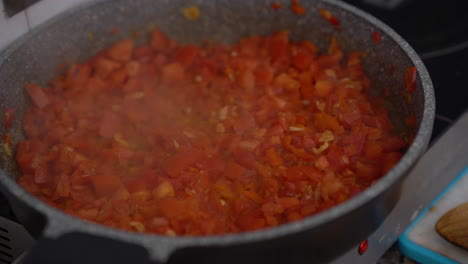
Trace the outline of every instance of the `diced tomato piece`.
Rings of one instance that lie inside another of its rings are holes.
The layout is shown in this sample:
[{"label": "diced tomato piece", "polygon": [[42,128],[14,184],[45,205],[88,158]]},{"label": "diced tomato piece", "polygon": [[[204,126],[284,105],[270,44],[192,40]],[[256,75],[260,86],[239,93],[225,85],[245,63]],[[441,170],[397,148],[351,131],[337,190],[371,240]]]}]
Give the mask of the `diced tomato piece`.
[{"label": "diced tomato piece", "polygon": [[95,71],[98,76],[104,79],[108,77],[109,73],[110,74],[119,68],[120,68],[121,64],[112,60],[100,57],[101,58],[97,58],[93,66]]},{"label": "diced tomato piece", "polygon": [[256,126],[256,122],[254,118],[252,116],[248,115],[245,115],[238,118],[236,123],[234,125],[234,130],[239,134],[241,134],[255,127]]},{"label": "diced tomato piece", "polygon": [[166,171],[169,175],[174,177],[178,175],[179,173],[195,163],[200,160],[204,157],[203,153],[196,149],[192,148],[186,148],[178,150],[180,151],[167,159],[164,166]]},{"label": "diced tomato piece", "polygon": [[381,169],[378,165],[370,163],[361,162],[357,162],[355,166],[355,171],[358,178],[364,181],[368,181],[369,182],[374,180],[378,178],[381,173]]},{"label": "diced tomato piece", "polygon": [[286,169],[287,170],[283,172],[282,176],[289,181],[296,181],[304,179],[306,176],[304,173],[303,168],[300,166],[294,166]]},{"label": "diced tomato piece", "polygon": [[316,125],[318,129],[322,130],[326,130],[341,131],[342,129],[337,119],[334,117],[325,113],[316,113],[312,115],[314,116],[313,117]]},{"label": "diced tomato piece", "polygon": [[159,52],[163,52],[164,53],[168,51],[170,47],[170,41],[168,37],[162,31],[158,30],[154,30],[151,34],[151,41],[150,43],[152,48]]},{"label": "diced tomato piece", "polygon": [[259,37],[250,37],[246,38],[241,38],[239,42],[239,50],[241,55],[244,56],[257,56],[259,47],[260,39]]},{"label": "diced tomato piece", "polygon": [[257,85],[263,85],[261,86],[269,85],[273,79],[274,75],[273,76],[273,71],[268,67],[258,67],[255,71],[254,73],[255,77],[255,81]]},{"label": "diced tomato piece", "polygon": [[313,60],[313,59],[312,55],[308,52],[300,50],[292,59],[292,62],[295,67],[300,70],[303,71],[307,70],[311,64]]},{"label": "diced tomato piece", "polygon": [[345,187],[341,181],[335,177],[333,173],[330,173],[325,176],[324,181],[322,187],[322,198],[326,199],[330,199],[332,195],[333,196],[342,191]]},{"label": "diced tomato piece", "polygon": [[229,179],[233,181],[243,181],[245,177],[244,176],[245,172],[246,174],[247,169],[235,162],[228,162],[226,165],[223,176],[224,175],[227,179]]},{"label": "diced tomato piece", "polygon": [[28,83],[30,84],[26,84],[25,88],[27,92],[36,106],[40,108],[43,108],[49,104],[50,102],[49,98],[40,86],[34,83]]},{"label": "diced tomato piece", "polygon": [[73,64],[68,70],[66,74],[65,81],[76,85],[85,83],[91,76],[91,74],[92,70],[90,65],[84,64]]},{"label": "diced tomato piece", "polygon": [[324,97],[328,96],[333,90],[335,86],[333,82],[326,80],[318,80],[315,85],[316,94],[319,96]]},{"label": "diced tomato piece", "polygon": [[91,177],[91,181],[93,185],[95,191],[98,196],[106,196],[110,195],[122,187],[122,183],[120,177],[117,175],[113,173],[103,174],[97,173]]},{"label": "diced tomato piece", "polygon": [[300,83],[295,79],[291,76],[287,74],[283,73],[282,73],[275,78],[273,82],[276,86],[284,89],[287,91],[297,91],[300,87]]},{"label": "diced tomato piece", "polygon": [[125,39],[118,42],[111,46],[108,50],[108,54],[110,58],[119,61],[128,61],[131,59],[134,46],[134,41],[130,39]]},{"label": "diced tomato piece", "polygon": [[270,51],[270,55],[274,61],[283,59],[287,58],[288,55],[289,57],[289,33],[285,31],[284,31],[274,34],[271,38]]},{"label": "diced tomato piece", "polygon": [[121,132],[121,120],[120,118],[117,114],[113,112],[108,111],[103,113],[101,121],[99,128],[99,132],[100,136],[108,138],[112,138],[115,134]]},{"label": "diced tomato piece", "polygon": [[154,57],[154,52],[151,48],[151,47],[147,45],[143,45],[143,46],[136,47],[133,52],[133,56],[135,59],[140,61],[145,60],[149,60],[149,59]]},{"label": "diced tomato piece", "polygon": [[44,165],[40,164],[42,165],[37,165],[35,168],[34,175],[35,183],[40,184],[48,183],[51,179],[52,178],[50,174],[49,173],[48,168]]},{"label": "diced tomato piece", "polygon": [[250,71],[245,71],[239,76],[238,80],[239,86],[247,91],[253,91],[255,87],[255,78],[254,74]]},{"label": "diced tomato piece", "polygon": [[68,175],[64,174],[60,174],[58,178],[57,189],[56,187],[56,192],[59,197],[65,197],[63,198],[69,197],[70,189],[70,179]]},{"label": "diced tomato piece", "polygon": [[271,165],[277,167],[275,166],[279,166],[283,165],[283,161],[281,157],[274,148],[270,148],[266,150],[266,155]]},{"label": "diced tomato piece", "polygon": [[161,79],[163,84],[170,85],[182,84],[185,79],[185,71],[183,67],[178,63],[170,63],[172,64],[168,64],[162,68],[161,73]]},{"label": "diced tomato piece", "polygon": [[282,198],[278,198],[278,204],[282,206],[283,208],[287,209],[295,207],[299,205],[300,205],[300,201],[296,198],[292,197],[280,197]]},{"label": "diced tomato piece", "polygon": [[184,67],[186,68],[190,66],[191,66],[199,52],[199,48],[197,46],[191,45],[185,45],[179,50],[175,56],[175,61],[179,63]]},{"label": "diced tomato piece", "polygon": [[182,200],[175,198],[168,198],[160,201],[159,202],[160,209],[163,216],[164,216],[168,219],[176,219],[174,220],[184,219],[190,216],[190,211],[194,208],[190,208],[188,203],[184,200]]},{"label": "diced tomato piece", "polygon": [[382,145],[377,142],[368,142],[365,147],[365,148],[364,152],[366,157],[371,158],[377,158],[381,156],[383,152],[383,148]]},{"label": "diced tomato piece", "polygon": [[407,143],[402,139],[396,136],[386,138],[383,142],[383,148],[385,152],[391,152],[398,151],[407,146]]}]

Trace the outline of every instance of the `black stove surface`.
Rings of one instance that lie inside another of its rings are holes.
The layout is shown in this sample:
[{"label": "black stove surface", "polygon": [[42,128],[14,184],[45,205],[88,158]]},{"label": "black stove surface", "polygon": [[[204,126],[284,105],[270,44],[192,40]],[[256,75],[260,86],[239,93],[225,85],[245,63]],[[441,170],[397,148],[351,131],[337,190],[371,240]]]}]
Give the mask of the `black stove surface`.
[{"label": "black stove surface", "polygon": [[459,0],[447,0],[443,1],[433,0],[407,0],[395,9],[383,9],[362,1],[347,0],[345,1],[360,8],[372,14],[386,23],[407,40],[420,56],[424,62],[429,72],[433,82],[436,98],[436,117],[433,134],[433,139],[439,135],[468,108],[468,88],[462,87],[465,83],[464,77],[468,75],[468,15],[468,5],[461,4]]}]

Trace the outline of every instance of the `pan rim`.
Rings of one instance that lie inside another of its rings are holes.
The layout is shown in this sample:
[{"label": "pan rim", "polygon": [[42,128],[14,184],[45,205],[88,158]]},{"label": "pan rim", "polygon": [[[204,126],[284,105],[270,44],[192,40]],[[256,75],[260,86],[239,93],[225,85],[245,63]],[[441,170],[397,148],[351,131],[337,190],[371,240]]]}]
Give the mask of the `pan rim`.
[{"label": "pan rim", "polygon": [[[85,221],[67,214],[44,203],[23,189],[12,179],[0,170],[0,183],[6,187],[7,191],[27,204],[45,214],[49,221],[44,229],[44,235],[57,236],[66,231],[79,231],[130,242],[140,241],[137,244],[145,244],[154,251],[154,242],[159,242],[157,247],[164,247],[171,250],[192,245],[201,246],[217,245],[222,246],[249,243],[281,237],[300,232],[305,229],[316,227],[349,213],[365,204],[379,195],[406,173],[424,152],[428,144],[431,135],[435,114],[435,100],[432,82],[425,66],[415,51],[403,38],[387,25],[371,15],[349,4],[336,0],[318,0],[324,3],[333,6],[358,17],[367,23],[378,29],[397,44],[416,67],[424,94],[424,104],[422,117],[418,131],[412,144],[398,163],[385,175],[372,186],[368,188],[358,195],[344,202],[325,211],[308,217],[298,221],[285,224],[272,228],[267,228],[255,231],[232,234],[188,237],[190,236],[171,237],[151,234],[143,234],[116,229]],[[19,47],[37,34],[41,34],[47,26],[58,22],[69,14],[77,10],[88,8],[100,3],[106,2],[106,0],[97,0],[78,5],[55,16],[18,39],[0,53],[0,66]],[[66,221],[71,225],[56,229],[58,223],[62,223]],[[162,248],[159,253],[166,252]]]}]

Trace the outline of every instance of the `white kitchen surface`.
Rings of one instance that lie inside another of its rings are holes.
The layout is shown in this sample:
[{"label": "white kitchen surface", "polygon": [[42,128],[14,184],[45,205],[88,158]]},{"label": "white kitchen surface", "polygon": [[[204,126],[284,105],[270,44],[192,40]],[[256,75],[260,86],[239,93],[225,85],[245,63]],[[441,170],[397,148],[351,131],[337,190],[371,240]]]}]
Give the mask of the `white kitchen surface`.
[{"label": "white kitchen surface", "polygon": [[4,12],[3,2],[0,0],[0,50],[4,48],[13,41],[31,29],[37,26],[63,11],[85,2],[89,2],[93,0],[42,0],[30,6],[25,10],[18,13],[11,17],[7,17]]},{"label": "white kitchen surface", "polygon": [[[446,194],[442,196],[440,200],[436,202],[408,233],[408,238],[413,242],[434,252],[460,263],[468,263],[468,251],[452,244],[444,239],[436,232],[435,227],[438,220],[444,214],[455,207],[468,201],[468,170],[465,170],[461,179],[456,182],[456,183]],[[439,175],[442,177],[445,175]]]}]

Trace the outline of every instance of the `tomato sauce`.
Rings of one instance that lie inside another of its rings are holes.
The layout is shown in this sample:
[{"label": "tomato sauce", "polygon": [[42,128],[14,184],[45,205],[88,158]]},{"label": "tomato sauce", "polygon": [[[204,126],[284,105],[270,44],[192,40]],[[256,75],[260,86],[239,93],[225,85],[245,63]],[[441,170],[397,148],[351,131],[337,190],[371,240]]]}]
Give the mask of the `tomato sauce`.
[{"label": "tomato sauce", "polygon": [[361,52],[344,53],[333,37],[328,51],[323,53],[310,41],[292,42],[287,32],[278,32],[266,37],[256,36],[241,38],[236,45],[212,44],[201,46],[178,43],[156,29],[151,33],[149,43],[138,46],[130,39],[121,40],[83,63],[70,66],[64,74],[55,77],[44,89],[35,83],[25,85],[32,102],[23,119],[23,127],[27,138],[17,145],[16,159],[21,173],[17,183],[41,200],[71,215],[114,228],[166,235],[202,235],[235,233],[271,227],[298,220],[330,208],[358,194],[375,182],[398,162],[408,143],[392,133],[392,125],[379,100],[368,95],[372,86],[361,65]]}]

